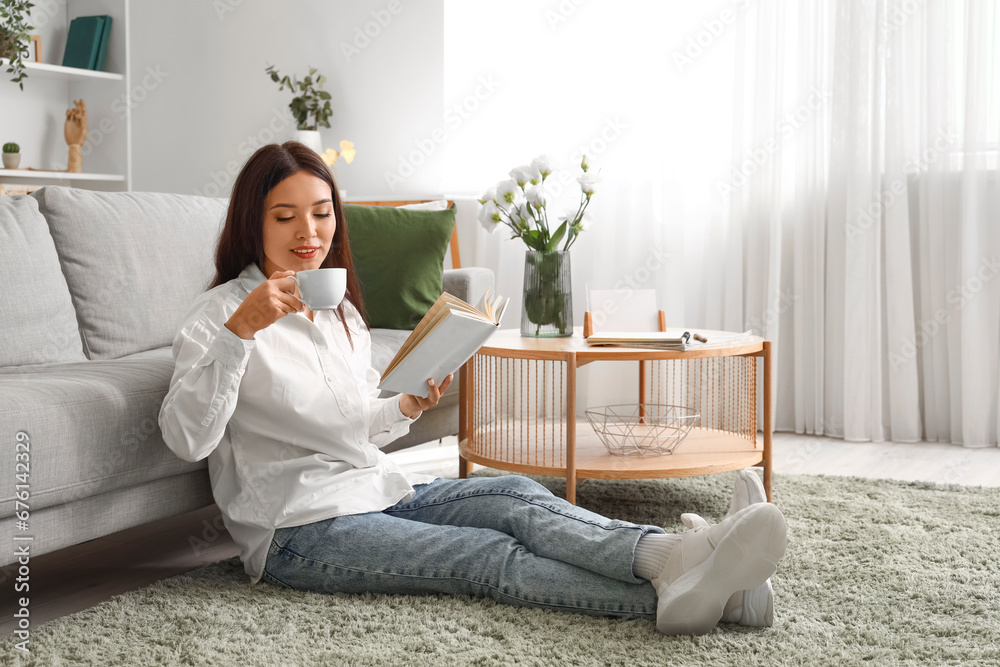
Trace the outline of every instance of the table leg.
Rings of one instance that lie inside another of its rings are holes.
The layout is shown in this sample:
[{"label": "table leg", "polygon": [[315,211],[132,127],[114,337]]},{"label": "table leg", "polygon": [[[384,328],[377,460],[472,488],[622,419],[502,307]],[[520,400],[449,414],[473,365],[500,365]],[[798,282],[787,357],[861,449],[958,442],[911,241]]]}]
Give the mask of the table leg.
[{"label": "table leg", "polygon": [[763,344],[763,371],[764,375],[763,382],[764,403],[763,408],[763,431],[764,449],[763,453],[764,487],[768,501],[773,503],[772,490],[772,434],[773,430],[772,415],[772,395],[773,391],[772,382],[771,342],[766,340]]},{"label": "table leg", "polygon": [[646,414],[646,404],[647,400],[646,389],[646,384],[647,380],[646,375],[646,361],[640,360],[639,362],[639,416],[640,418],[639,423],[644,425]]},{"label": "table leg", "polygon": [[[470,415],[473,395],[471,383],[472,379],[471,367],[472,358],[459,369],[459,445],[468,444],[469,428],[468,422]],[[459,478],[466,479],[473,469],[473,464],[459,454]]]},{"label": "table leg", "polygon": [[567,406],[566,411],[567,435],[566,444],[567,448],[566,469],[566,498],[569,503],[576,504],[576,471],[575,462],[576,430],[576,362],[575,353],[569,353],[566,358],[567,370],[566,402]]}]

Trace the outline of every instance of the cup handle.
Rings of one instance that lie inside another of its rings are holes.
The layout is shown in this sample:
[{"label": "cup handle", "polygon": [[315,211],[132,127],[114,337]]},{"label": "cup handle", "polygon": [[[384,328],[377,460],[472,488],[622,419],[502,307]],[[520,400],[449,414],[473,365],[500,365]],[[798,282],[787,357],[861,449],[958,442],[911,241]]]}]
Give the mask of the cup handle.
[{"label": "cup handle", "polygon": [[[301,298],[293,293],[286,292],[298,300],[305,306],[309,307],[309,304]],[[297,280],[297,275],[293,275],[292,278],[298,289],[299,284]]]}]

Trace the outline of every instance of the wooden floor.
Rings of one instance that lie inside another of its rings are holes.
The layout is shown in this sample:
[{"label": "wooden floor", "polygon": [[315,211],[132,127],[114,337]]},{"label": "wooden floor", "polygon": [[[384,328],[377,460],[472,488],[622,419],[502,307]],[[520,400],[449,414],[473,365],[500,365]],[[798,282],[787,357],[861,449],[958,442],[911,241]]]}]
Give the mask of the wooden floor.
[{"label": "wooden floor", "polygon": [[[32,559],[30,565],[30,616],[32,627],[87,608],[116,595],[238,554],[238,549],[225,531],[217,531],[222,524],[218,509],[214,505],[195,512],[138,527]],[[968,449],[944,444],[849,443],[839,440],[782,433],[774,435],[774,475],[785,473],[842,475],[971,485],[1000,486],[1000,448]],[[458,476],[457,443],[454,438],[413,448],[392,455],[403,468],[450,477]],[[6,637],[15,631],[13,586],[14,566],[0,569],[0,636]]]}]

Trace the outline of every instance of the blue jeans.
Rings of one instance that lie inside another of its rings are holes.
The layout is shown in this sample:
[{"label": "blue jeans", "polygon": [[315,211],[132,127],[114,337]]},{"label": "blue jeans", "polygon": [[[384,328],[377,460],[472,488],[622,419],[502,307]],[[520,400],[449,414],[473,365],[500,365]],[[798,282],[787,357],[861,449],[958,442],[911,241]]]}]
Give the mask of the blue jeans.
[{"label": "blue jeans", "polygon": [[595,615],[655,619],[657,596],[651,583],[632,574],[635,546],[640,536],[649,532],[662,533],[662,529],[609,519],[575,506],[551,494],[545,487],[523,476],[455,480],[443,479],[415,487],[416,497],[379,512],[342,516],[297,527],[278,529],[269,548],[263,579],[278,586],[324,593],[337,592],[403,594],[439,593],[489,597],[502,603]]}]

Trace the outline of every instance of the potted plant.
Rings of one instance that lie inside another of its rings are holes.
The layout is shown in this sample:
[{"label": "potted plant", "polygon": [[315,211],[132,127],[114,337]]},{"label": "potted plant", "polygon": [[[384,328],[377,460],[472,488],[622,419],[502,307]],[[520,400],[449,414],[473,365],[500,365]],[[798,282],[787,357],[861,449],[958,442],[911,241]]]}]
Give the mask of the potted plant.
[{"label": "potted plant", "polygon": [[0,57],[8,59],[6,72],[13,75],[11,80],[19,85],[19,89],[23,90],[23,81],[27,76],[23,69],[23,63],[22,56],[28,55],[28,31],[35,29],[27,23],[29,13],[34,4],[28,0],[0,0]]},{"label": "potted plant", "polygon": [[326,78],[315,69],[310,67],[308,75],[300,81],[294,76],[281,76],[274,66],[268,66],[265,71],[273,81],[279,83],[279,89],[283,91],[286,87],[294,93],[298,92],[289,105],[297,124],[297,140],[313,149],[318,153],[322,153],[322,142],[318,129],[319,125],[330,129],[329,117],[333,114],[330,103],[331,95],[321,88]]},{"label": "potted plant", "polygon": [[572,294],[569,250],[587,223],[586,212],[600,177],[590,170],[585,154],[580,164],[583,173],[576,179],[580,189],[579,203],[558,219],[563,222],[553,231],[550,226],[548,210],[554,193],[561,190],[563,183],[571,182],[567,177],[546,182],[554,171],[552,158],[540,156],[527,165],[514,168],[510,173],[510,178],[487,190],[479,200],[482,205],[477,219],[491,234],[504,225],[511,230],[513,238],[519,238],[526,244],[521,327],[521,335],[528,337],[567,337],[573,334]]},{"label": "potted plant", "polygon": [[20,158],[19,145],[15,143],[5,143],[3,146],[3,163],[5,168],[10,169],[16,169],[19,165]]}]

